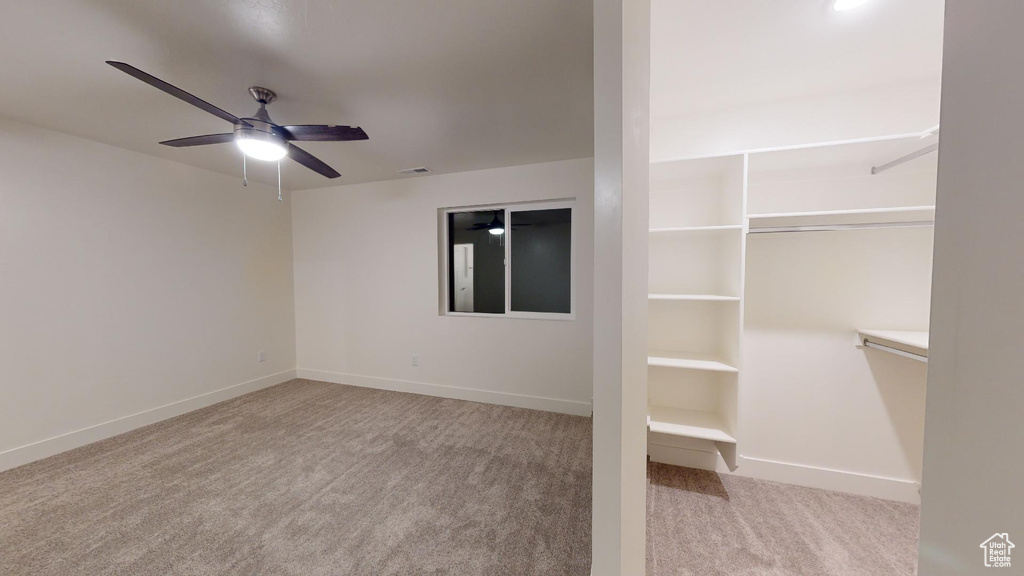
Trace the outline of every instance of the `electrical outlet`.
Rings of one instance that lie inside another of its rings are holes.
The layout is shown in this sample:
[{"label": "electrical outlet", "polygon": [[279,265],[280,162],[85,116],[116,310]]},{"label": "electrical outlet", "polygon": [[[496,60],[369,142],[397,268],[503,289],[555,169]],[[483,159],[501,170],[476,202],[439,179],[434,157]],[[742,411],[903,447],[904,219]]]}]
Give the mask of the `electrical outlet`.
[{"label": "electrical outlet", "polygon": [[257,361],[260,362],[264,362],[266,359],[266,351],[262,350],[259,350],[257,354]]},{"label": "electrical outlet", "polygon": [[411,362],[412,366],[418,366],[419,364],[418,355],[413,353]]}]

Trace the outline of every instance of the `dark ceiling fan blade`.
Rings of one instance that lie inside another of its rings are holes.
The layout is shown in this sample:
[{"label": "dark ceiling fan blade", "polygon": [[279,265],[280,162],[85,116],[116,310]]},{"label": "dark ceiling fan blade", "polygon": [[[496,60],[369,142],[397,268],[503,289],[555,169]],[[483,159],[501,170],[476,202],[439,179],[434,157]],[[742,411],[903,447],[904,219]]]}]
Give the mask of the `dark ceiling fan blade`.
[{"label": "dark ceiling fan blade", "polygon": [[328,178],[337,178],[342,175],[325,163],[306,151],[288,142],[288,155],[294,160],[304,166]]},{"label": "dark ceiling fan blade", "polygon": [[223,134],[215,134],[196,136],[169,140],[160,142],[160,144],[173,147],[186,147],[225,143],[234,141],[234,134],[230,133]]},{"label": "dark ceiling fan blade", "polygon": [[278,127],[286,139],[297,141],[344,141],[367,140],[368,136],[360,127],[319,125],[288,125]]},{"label": "dark ceiling fan blade", "polygon": [[241,124],[252,127],[250,124],[227,112],[183,90],[126,63],[115,61],[106,61],[106,63],[154,87],[218,117],[234,124]]}]

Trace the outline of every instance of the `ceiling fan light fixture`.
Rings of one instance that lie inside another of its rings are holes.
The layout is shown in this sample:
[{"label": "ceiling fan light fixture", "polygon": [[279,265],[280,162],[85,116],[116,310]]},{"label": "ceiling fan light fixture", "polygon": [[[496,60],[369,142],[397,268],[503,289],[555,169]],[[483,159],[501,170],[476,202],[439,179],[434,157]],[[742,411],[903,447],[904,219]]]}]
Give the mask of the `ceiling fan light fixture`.
[{"label": "ceiling fan light fixture", "polygon": [[505,232],[504,226],[499,217],[496,211],[493,218],[487,227],[488,232],[492,235],[496,236],[501,235]]},{"label": "ceiling fan light fixture", "polygon": [[235,130],[235,141],[237,145],[245,155],[256,160],[269,161],[278,161],[287,155],[287,148],[284,140],[272,134],[249,128],[242,127]]}]

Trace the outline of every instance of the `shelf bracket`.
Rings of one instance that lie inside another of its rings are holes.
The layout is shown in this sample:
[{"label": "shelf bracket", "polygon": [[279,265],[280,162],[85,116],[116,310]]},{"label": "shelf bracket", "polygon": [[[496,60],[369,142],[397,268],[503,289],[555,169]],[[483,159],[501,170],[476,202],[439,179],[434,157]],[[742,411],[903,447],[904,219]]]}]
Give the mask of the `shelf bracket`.
[{"label": "shelf bracket", "polygon": [[735,443],[719,442],[715,442],[715,445],[722,457],[731,472],[735,472],[738,467],[737,460],[737,446]]},{"label": "shelf bracket", "polygon": [[928,363],[928,357],[922,355],[909,352],[892,347],[876,343],[864,338],[863,342],[863,346],[881,351],[886,352],[925,363]]},{"label": "shelf bracket", "polygon": [[937,151],[939,147],[939,143],[934,143],[919,150],[915,151],[883,165],[871,168],[871,174],[875,175],[912,160],[932,152]]}]

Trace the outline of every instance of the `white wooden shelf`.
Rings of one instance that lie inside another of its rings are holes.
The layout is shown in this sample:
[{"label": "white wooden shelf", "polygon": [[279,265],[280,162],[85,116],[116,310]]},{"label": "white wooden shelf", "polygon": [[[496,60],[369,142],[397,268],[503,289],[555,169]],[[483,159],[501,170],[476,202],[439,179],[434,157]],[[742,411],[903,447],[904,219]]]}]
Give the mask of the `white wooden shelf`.
[{"label": "white wooden shelf", "polygon": [[927,361],[929,342],[929,333],[925,331],[908,331],[874,330],[863,329],[858,331],[858,341],[861,346],[866,346],[901,355],[909,355],[919,357],[923,361]]},{"label": "white wooden shelf", "polygon": [[675,161],[651,166],[648,272],[649,334],[648,363],[649,369],[648,456],[655,462],[709,469],[719,469],[718,453],[731,471],[737,466],[737,444],[729,426],[735,425],[739,390],[740,337],[743,317],[743,272],[747,225],[745,211],[747,157],[743,154],[724,157]]},{"label": "white wooden shelf", "polygon": [[650,432],[675,436],[735,444],[737,439],[729,433],[722,417],[717,413],[682,409],[659,406],[649,406],[648,425]]},{"label": "white wooden shelf", "polygon": [[649,300],[676,301],[705,301],[728,302],[739,302],[741,297],[720,295],[702,294],[649,294]]},{"label": "white wooden shelf", "polygon": [[722,361],[718,358],[703,355],[661,351],[650,351],[648,358],[648,366],[696,370],[737,373],[738,369]]},{"label": "white wooden shelf", "polygon": [[837,226],[876,225],[906,223],[928,224],[934,222],[935,206],[913,206],[905,207],[803,212],[764,214],[749,214],[749,229],[753,231],[768,228],[784,228],[818,226]]},{"label": "white wooden shelf", "polygon": [[701,226],[685,227],[663,228],[650,228],[649,231],[652,234],[693,233],[702,232],[710,232],[734,230],[742,230],[742,225],[736,225],[723,225]]}]

